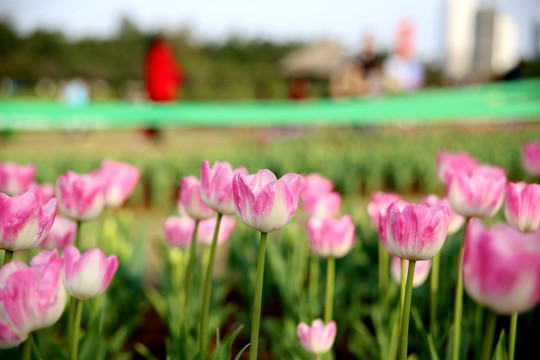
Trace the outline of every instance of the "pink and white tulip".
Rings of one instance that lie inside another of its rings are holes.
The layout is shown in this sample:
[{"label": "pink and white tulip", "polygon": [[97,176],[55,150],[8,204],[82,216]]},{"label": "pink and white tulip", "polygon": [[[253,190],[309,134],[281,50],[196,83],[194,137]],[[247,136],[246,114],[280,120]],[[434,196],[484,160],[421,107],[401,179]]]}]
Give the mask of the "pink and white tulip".
[{"label": "pink and white tulip", "polygon": [[311,327],[305,323],[301,322],[297,328],[297,334],[301,344],[305,350],[313,354],[318,355],[323,354],[332,348],[337,331],[336,321],[330,321],[325,325],[321,319],[317,319],[312,322]]},{"label": "pink and white tulip", "polygon": [[42,248],[47,250],[62,249],[69,245],[74,243],[76,235],[77,229],[77,223],[61,215],[57,215],[51,228],[47,235],[39,245]]},{"label": "pink and white tulip", "polygon": [[105,205],[112,207],[119,207],[123,205],[138,183],[140,176],[140,172],[138,168],[126,162],[119,162],[107,159],[102,162],[101,167],[93,173],[95,175],[103,180],[104,190]]},{"label": "pink and white tulip", "polygon": [[522,232],[529,232],[538,230],[540,219],[540,185],[536,184],[527,184],[523,182],[508,183],[504,204],[504,210],[507,222],[518,229]]},{"label": "pink and white tulip", "polygon": [[244,175],[248,175],[247,171],[243,166],[234,170],[228,162],[222,162],[216,161],[211,169],[207,160],[205,160],[202,165],[201,172],[201,197],[208,207],[224,215],[231,215],[235,213],[235,208],[233,200],[232,187],[233,178],[237,172]]},{"label": "pink and white tulip", "polygon": [[459,171],[463,171],[470,174],[479,164],[476,159],[465,152],[456,153],[452,153],[447,151],[442,151],[437,154],[437,164],[436,169],[437,177],[443,184],[447,184],[448,181],[454,172]]},{"label": "pink and white tulip", "polygon": [[42,205],[44,205],[51,199],[55,197],[55,192],[54,185],[53,185],[49,183],[44,183],[40,184],[34,184],[34,185],[37,189],[40,195],[40,200]]},{"label": "pink and white tulip", "polygon": [[310,246],[315,253],[322,257],[329,257],[340,258],[347,254],[352,248],[356,240],[354,223],[349,215],[345,215],[340,219],[333,219],[314,217],[310,218],[306,224]]},{"label": "pink and white tulip", "polygon": [[529,175],[536,176],[540,176],[540,141],[533,141],[525,144],[523,148],[522,157],[523,165],[525,170]]},{"label": "pink and white tulip", "polygon": [[500,314],[508,314],[527,311],[536,305],[540,300],[540,238],[538,233],[524,234],[506,224],[496,225],[486,229],[479,220],[472,219],[467,230],[463,269],[464,286],[467,292],[474,300]]},{"label": "pink and white tulip", "polygon": [[[415,267],[413,280],[412,287],[419,287],[425,282],[429,275],[431,267],[431,260],[425,260],[423,261],[417,261]],[[395,283],[399,285],[401,282],[401,259],[398,257],[393,257],[391,265],[391,274],[393,279]],[[406,265],[406,277],[408,274],[409,262],[405,259]]]},{"label": "pink and white tulip", "polygon": [[110,283],[118,267],[118,260],[115,254],[108,257],[98,248],[91,249],[87,251],[82,255],[76,247],[72,245],[68,245],[64,250],[63,254],[64,262],[63,275],[65,285],[69,294],[73,297],[80,300],[85,300],[96,297],[106,290]]},{"label": "pink and white tulip", "polygon": [[453,210],[460,215],[467,217],[490,217],[496,214],[502,205],[506,182],[506,173],[502,168],[484,165],[476,167],[471,173],[464,171],[457,171],[453,173],[447,185],[447,195]]},{"label": "pink and white tulip", "polygon": [[59,258],[56,251],[51,252],[43,251],[31,260],[31,268],[19,260],[12,260],[0,269],[0,348],[8,348],[16,346],[26,339],[31,332],[51,326],[60,318],[64,310],[66,302],[66,293],[62,277],[62,268],[63,260]]},{"label": "pink and white tulip", "polygon": [[58,206],[62,213],[71,218],[76,220],[87,221],[98,218],[101,214],[105,206],[104,189],[103,180],[91,174],[80,175],[72,171],[67,171],[67,173],[59,177],[56,186],[56,193],[58,201]]},{"label": "pink and white tulip", "polygon": [[341,197],[339,193],[332,191],[334,185],[330,180],[325,178],[318,174],[310,174],[303,177],[304,183],[301,196],[302,207],[307,216],[332,217],[338,213],[341,203]]},{"label": "pink and white tulip", "polygon": [[[216,225],[217,219],[215,218],[200,221],[197,236],[197,241],[207,246],[211,246]],[[218,245],[224,244],[228,239],[236,223],[236,220],[232,218],[223,216],[221,220],[217,242]]]},{"label": "pink and white tulip", "polygon": [[179,193],[178,201],[183,207],[190,217],[196,220],[204,220],[216,216],[216,212],[208,207],[202,199],[201,194],[201,182],[194,176],[182,177],[182,182],[181,189]]},{"label": "pink and white tulip", "polygon": [[0,248],[12,251],[18,251],[30,249],[38,245],[45,237],[53,224],[56,215],[57,207],[57,203],[56,199],[52,199],[45,205],[41,205],[39,192],[36,188],[32,188],[28,191],[11,197],[3,193],[0,193]]},{"label": "pink and white tulip", "polygon": [[232,187],[234,200],[234,204],[238,217],[248,226],[264,233],[270,233],[278,230],[288,223],[296,211],[302,188],[302,178],[299,174],[289,173],[278,180],[271,171],[265,169],[257,171],[257,174],[247,176],[240,173],[235,174]]},{"label": "pink and white tulip", "polygon": [[25,192],[30,189],[30,188],[34,182],[35,172],[35,165],[22,165],[12,162],[4,162],[0,164],[0,191],[11,196],[20,193]]},{"label": "pink and white tulip", "polygon": [[448,211],[446,207],[438,206],[429,206],[421,204],[411,204],[400,200],[391,204],[388,209],[387,218],[387,238],[386,249],[393,255],[405,259],[414,261],[431,259],[438,253],[444,243],[447,235],[449,220]]},{"label": "pink and white tulip", "polygon": [[449,216],[449,220],[448,235],[452,235],[459,231],[465,222],[465,218],[454,211],[451,206],[449,201],[446,197],[441,199],[437,195],[431,194],[422,199],[422,203],[429,206],[442,206],[447,208]]},{"label": "pink and white tulip", "polygon": [[184,249],[188,248],[191,244],[193,233],[195,226],[195,220],[189,217],[185,216],[180,217],[172,216],[168,217],[164,223],[165,238],[169,245],[180,248]]},{"label": "pink and white tulip", "polygon": [[383,245],[386,244],[386,222],[387,210],[390,204],[398,200],[401,200],[401,196],[399,194],[391,193],[387,193],[376,191],[371,194],[371,201],[368,203],[367,210],[370,221],[376,231],[377,230],[379,233],[380,239]]}]

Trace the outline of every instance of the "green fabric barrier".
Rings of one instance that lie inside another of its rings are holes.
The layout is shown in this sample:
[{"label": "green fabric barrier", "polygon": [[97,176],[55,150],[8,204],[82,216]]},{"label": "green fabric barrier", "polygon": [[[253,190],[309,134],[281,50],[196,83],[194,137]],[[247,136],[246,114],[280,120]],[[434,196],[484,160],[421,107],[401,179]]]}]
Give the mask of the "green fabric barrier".
[{"label": "green fabric barrier", "polygon": [[73,128],[131,128],[151,125],[158,127],[183,126],[250,126],[323,124],[328,125],[380,125],[397,123],[404,124],[437,124],[463,122],[489,122],[534,121],[540,119],[540,79],[518,81],[454,88],[428,89],[412,94],[389,95],[371,98],[321,99],[298,102],[280,100],[272,101],[194,102],[181,101],[168,104],[155,104],[147,102],[135,103],[121,101],[95,102],[83,107],[70,107],[60,102],[31,99],[9,98],[0,99],[0,129],[24,129],[39,130]]}]

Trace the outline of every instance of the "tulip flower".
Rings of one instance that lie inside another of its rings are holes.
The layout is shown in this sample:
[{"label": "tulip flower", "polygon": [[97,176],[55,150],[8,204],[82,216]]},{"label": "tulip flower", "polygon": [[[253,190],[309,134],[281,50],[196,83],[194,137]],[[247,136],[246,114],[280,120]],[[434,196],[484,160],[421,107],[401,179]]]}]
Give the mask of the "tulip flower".
[{"label": "tulip flower", "polygon": [[88,221],[98,218],[101,214],[105,205],[104,190],[104,185],[102,180],[91,174],[80,175],[69,170],[66,174],[60,176],[57,181],[56,188],[56,193],[58,201],[58,205],[62,213],[73,219],[81,221]]},{"label": "tulip flower", "polygon": [[311,202],[312,199],[317,198],[322,194],[332,192],[334,185],[331,180],[325,178],[319,174],[313,173],[303,177],[303,181],[304,185],[303,187],[301,196],[303,205],[306,202]]},{"label": "tulip flower", "polygon": [[442,206],[447,208],[449,217],[448,235],[454,234],[459,231],[465,222],[465,218],[454,211],[451,206],[449,201],[446,197],[441,199],[437,195],[431,194],[422,199],[422,203],[429,206]]},{"label": "tulip flower", "polygon": [[456,153],[452,153],[447,151],[442,151],[437,154],[437,164],[436,169],[437,177],[443,184],[447,184],[450,178],[454,172],[459,171],[465,171],[466,173],[470,173],[479,165],[476,159],[465,152]]},{"label": "tulip flower", "polygon": [[[217,219],[213,218],[201,221],[199,225],[199,230],[197,236],[197,241],[207,246],[211,246],[213,238],[215,231]],[[218,245],[224,244],[230,236],[231,233],[236,223],[235,219],[228,217],[224,216],[222,219],[217,240]]]},{"label": "tulip flower", "polygon": [[310,246],[315,253],[322,257],[329,257],[340,258],[347,254],[351,249],[355,242],[355,229],[353,221],[349,215],[345,215],[338,220],[315,217],[310,218],[307,223],[307,228]]},{"label": "tulip flower", "polygon": [[5,249],[8,262],[13,251],[17,251],[30,249],[38,245],[45,237],[53,224],[56,215],[57,205],[56,199],[52,199],[45,205],[41,205],[39,192],[36,188],[32,188],[28,191],[11,197],[3,193],[0,193],[0,248]]},{"label": "tulip flower", "polygon": [[39,191],[40,197],[40,201],[42,205],[45,205],[48,201],[54,197],[55,197],[55,192],[54,185],[53,185],[49,183],[45,183],[41,184],[34,184],[34,185],[37,189]]},{"label": "tulip flower", "polygon": [[0,192],[6,193],[8,195],[12,196],[19,193],[25,192],[30,189],[31,185],[34,183],[35,169],[35,165],[22,165],[12,162],[4,162],[0,164]]},{"label": "tulip flower", "polygon": [[302,322],[297,326],[297,332],[300,342],[306,351],[316,355],[320,355],[325,353],[330,350],[334,343],[337,330],[336,321],[331,321],[326,324],[325,325],[321,319],[315,319],[310,326]]},{"label": "tulip flower", "polygon": [[202,199],[201,194],[201,182],[194,176],[182,177],[182,183],[181,190],[178,197],[178,203],[182,205],[185,210],[190,217],[197,220],[204,220],[216,216],[216,212],[208,207]]},{"label": "tulip flower", "polygon": [[62,249],[69,245],[74,243],[76,235],[77,229],[77,223],[61,215],[57,215],[51,228],[47,235],[39,245],[42,248],[47,250]]},{"label": "tulip flower", "polygon": [[533,141],[525,144],[523,148],[522,159],[525,170],[529,175],[536,176],[540,176],[540,141]]},{"label": "tulip flower", "polygon": [[207,160],[205,160],[202,165],[201,172],[201,196],[206,205],[219,213],[226,215],[231,215],[235,213],[235,209],[233,201],[232,186],[233,177],[237,173],[241,173],[247,176],[247,170],[243,167],[233,170],[231,166],[228,162],[222,162],[216,161],[211,169]]},{"label": "tulip flower", "polygon": [[[59,258],[56,251],[43,251],[31,260],[31,267],[20,261],[14,260],[0,268],[0,348],[8,348],[16,346],[26,339],[31,332],[51,326],[60,318],[64,310],[66,302],[66,291],[61,277],[63,260]],[[31,346],[30,337],[26,345]]]},{"label": "tulip flower", "polygon": [[482,165],[475,168],[472,172],[460,171],[455,171],[450,178],[447,184],[447,192],[448,198],[453,209],[457,213],[466,217],[490,217],[496,214],[502,205],[506,182],[506,172],[501,168],[493,166]]},{"label": "tulip flower", "polygon": [[338,213],[341,203],[341,197],[339,193],[332,191],[333,187],[333,183],[328,179],[325,178],[318,174],[311,174],[303,177],[303,182],[304,184],[301,195],[302,206],[307,216],[328,217],[332,217]]},{"label": "tulip flower", "polygon": [[186,216],[184,217],[171,216],[167,218],[164,224],[165,239],[171,246],[186,249],[190,247],[192,241],[195,224],[195,220]]},{"label": "tulip flower", "polygon": [[529,232],[538,230],[540,219],[540,185],[536,184],[527,184],[523,182],[516,183],[508,183],[504,204],[504,210],[507,222],[518,229],[522,232]]},{"label": "tulip flower", "polygon": [[119,207],[123,205],[138,183],[140,176],[140,171],[136,167],[124,162],[119,162],[107,159],[102,162],[101,167],[93,173],[97,177],[102,179],[104,187],[103,189],[105,205],[112,207]]},{"label": "tulip flower", "polygon": [[[421,286],[426,280],[430,272],[431,266],[431,260],[425,260],[423,261],[417,261],[416,263],[413,281],[412,286],[417,287]],[[393,280],[399,285],[401,281],[401,258],[397,257],[393,257],[391,265],[391,272]],[[409,261],[405,259],[406,265],[407,269]],[[408,271],[406,271],[405,276],[406,276]]]}]

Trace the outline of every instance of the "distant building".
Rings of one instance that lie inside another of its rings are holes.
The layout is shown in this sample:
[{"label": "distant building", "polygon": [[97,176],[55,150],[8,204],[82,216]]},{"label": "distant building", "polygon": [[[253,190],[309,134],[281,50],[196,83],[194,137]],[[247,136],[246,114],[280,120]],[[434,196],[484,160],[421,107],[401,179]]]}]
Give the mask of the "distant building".
[{"label": "distant building", "polygon": [[468,77],[472,69],[475,34],[475,26],[477,6],[475,0],[446,0],[446,34],[445,45],[446,49],[445,64],[445,74],[447,78],[453,81],[461,81]]},{"label": "distant building", "polygon": [[534,34],[533,38],[534,42],[534,51],[533,56],[536,58],[540,57],[540,12],[538,12],[535,19],[534,24],[534,29],[533,27]]}]

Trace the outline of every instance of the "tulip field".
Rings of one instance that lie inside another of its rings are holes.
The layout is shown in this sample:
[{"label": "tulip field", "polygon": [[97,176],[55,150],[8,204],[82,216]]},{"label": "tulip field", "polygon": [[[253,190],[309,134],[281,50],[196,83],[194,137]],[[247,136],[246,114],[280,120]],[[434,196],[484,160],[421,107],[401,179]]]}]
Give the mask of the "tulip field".
[{"label": "tulip field", "polygon": [[158,142],[147,142],[134,131],[51,132],[5,133],[0,140],[0,246],[0,359],[251,359],[533,359],[540,326],[540,189],[540,127],[536,122],[491,125],[487,122],[459,125],[370,127],[312,126],[253,128],[198,128],[164,129]]}]

